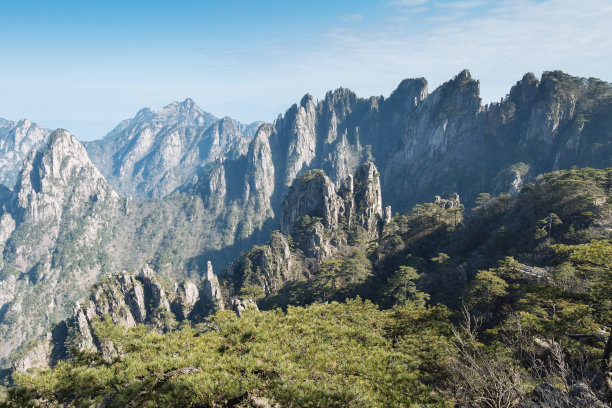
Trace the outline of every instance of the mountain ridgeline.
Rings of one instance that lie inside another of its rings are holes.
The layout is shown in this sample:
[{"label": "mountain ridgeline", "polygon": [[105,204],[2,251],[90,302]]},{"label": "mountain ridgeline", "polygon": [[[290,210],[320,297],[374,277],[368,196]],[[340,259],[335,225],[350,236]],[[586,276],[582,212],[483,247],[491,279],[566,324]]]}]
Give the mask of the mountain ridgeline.
[{"label": "mountain ridgeline", "polygon": [[158,111],[153,111],[147,108],[140,110],[134,118],[123,121],[104,138],[100,140],[86,143],[87,152],[95,164],[103,173],[116,190],[124,195],[138,198],[167,196],[210,161],[220,158],[231,158],[243,155],[246,151],[250,140],[259,123],[244,125],[228,117],[219,119],[201,109],[190,98],[185,101],[171,104]]},{"label": "mountain ridgeline", "polygon": [[[418,217],[408,221],[392,216],[390,207],[403,214],[419,203],[430,203],[435,195],[461,194],[446,201],[451,212],[434,216],[447,220],[449,228],[461,222],[460,205],[473,208],[481,192],[516,194],[540,174],[574,166],[612,167],[612,87],[604,81],[572,77],[559,71],[545,72],[540,80],[527,73],[500,102],[482,106],[478,82],[465,70],[429,94],[425,78],[403,80],[390,97],[359,98],[347,88],[329,92],[321,102],[308,95],[273,122],[245,125],[229,118],[219,119],[203,111],[189,99],[154,112],[144,108],[133,118],[122,122],[102,140],[82,144],[66,130],[48,131],[26,122],[0,121],[0,136],[7,152],[0,167],[6,187],[0,185],[0,335],[3,344],[0,359],[6,366],[14,352],[74,314],[74,306],[101,277],[123,270],[140,271],[148,263],[159,278],[174,282],[192,281],[200,294],[208,283],[209,260],[217,271],[228,271],[216,292],[226,305],[252,298],[269,307],[334,299],[347,295],[380,293],[389,271],[373,276],[371,271],[398,260],[386,255],[377,260],[367,256],[367,243],[389,236],[385,229],[417,224],[427,233],[442,233]],[[454,277],[465,282],[472,277],[467,269],[488,266],[481,253],[454,266],[463,272]],[[440,285],[439,269],[449,273],[443,258],[422,279],[426,288]],[[131,320],[137,323],[162,321],[164,313],[150,311]],[[168,305],[182,295],[170,284]],[[443,253],[451,253],[459,247],[446,241]],[[147,287],[142,277],[135,280],[130,288]],[[453,291],[432,293],[437,302]],[[450,295],[449,303],[459,301]]]},{"label": "mountain ridgeline", "polygon": [[[226,221],[227,231],[235,230],[238,239],[243,239],[264,226],[267,220],[278,215],[288,187],[298,174],[309,169],[322,169],[338,185],[357,169],[360,163],[371,161],[378,165],[385,201],[401,212],[420,202],[427,201],[434,195],[461,192],[465,204],[472,206],[479,192],[515,192],[523,184],[541,173],[573,166],[592,166],[602,168],[611,165],[612,149],[609,123],[612,110],[610,84],[596,79],[575,78],[557,71],[544,73],[540,82],[529,73],[512,88],[508,96],[499,103],[482,106],[479,94],[479,83],[465,70],[429,95],[425,78],[404,80],[388,98],[378,97],[360,99],[353,92],[342,88],[329,93],[317,104],[309,94],[270,125],[261,125],[246,155],[237,159],[212,162],[195,182],[187,183],[180,191],[197,194]],[[235,214],[243,215],[237,221]]]}]

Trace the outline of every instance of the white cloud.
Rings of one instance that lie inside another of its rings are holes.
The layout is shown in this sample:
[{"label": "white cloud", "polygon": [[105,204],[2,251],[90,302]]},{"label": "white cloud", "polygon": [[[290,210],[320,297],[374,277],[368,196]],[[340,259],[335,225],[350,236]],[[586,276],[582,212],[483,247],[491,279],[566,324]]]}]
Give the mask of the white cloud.
[{"label": "white cloud", "polygon": [[303,74],[312,78],[336,78],[342,80],[342,85],[352,87],[364,96],[377,93],[384,89],[390,92],[403,77],[426,76],[434,86],[442,83],[464,68],[470,69],[475,77],[482,80],[481,90],[485,102],[500,99],[525,72],[540,73],[545,70],[560,69],[575,75],[600,77],[605,80],[610,80],[612,61],[612,1],[586,0],[579,2],[571,0],[504,0],[482,12],[467,14],[465,8],[479,6],[481,2],[456,2],[454,7],[436,8],[436,14],[428,14],[417,24],[415,18],[403,15],[390,17],[385,26],[370,31],[346,29],[328,31],[326,44],[308,55],[312,71]]},{"label": "white cloud", "polygon": [[395,1],[383,0],[384,6],[377,9],[377,15],[349,14],[338,16],[333,27],[311,24],[317,31],[285,30],[266,36],[256,32],[246,36],[228,34],[229,41],[217,41],[205,36],[191,48],[161,47],[149,51],[138,48],[130,49],[120,61],[105,58],[103,53],[96,59],[79,58],[68,64],[62,62],[63,55],[42,58],[35,51],[22,58],[5,58],[19,63],[4,64],[0,77],[0,87],[4,93],[0,105],[0,115],[11,119],[26,117],[33,119],[60,118],[96,120],[106,111],[104,120],[117,121],[133,115],[142,106],[159,107],[176,100],[192,97],[204,108],[220,116],[229,115],[243,121],[271,120],[307,92],[321,99],[327,90],[342,86],[350,88],[362,96],[389,94],[403,78],[425,76],[429,81],[431,90],[466,67],[480,80],[483,102],[499,100],[524,73],[560,69],[574,75],[596,77],[612,81],[612,1],[606,0],[499,0],[485,4],[472,0],[455,1],[449,6],[441,6],[440,0],[415,0]]}]

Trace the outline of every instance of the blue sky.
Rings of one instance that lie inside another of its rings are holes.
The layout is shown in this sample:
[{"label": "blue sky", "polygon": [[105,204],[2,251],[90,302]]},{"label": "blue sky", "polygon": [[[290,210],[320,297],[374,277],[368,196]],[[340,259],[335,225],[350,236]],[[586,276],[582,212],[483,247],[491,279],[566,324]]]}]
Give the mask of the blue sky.
[{"label": "blue sky", "polygon": [[256,120],[271,121],[307,93],[321,99],[327,90],[346,86],[362,96],[388,95],[403,78],[425,76],[429,81],[431,91],[466,67],[481,81],[481,94],[485,102],[499,100],[524,73],[560,69],[574,75],[598,77],[610,81],[612,73],[612,0],[483,0],[259,1],[86,1],[60,1],[0,0],[0,116],[14,121],[25,117],[49,127],[66,127],[82,140],[101,138],[119,122],[146,106],[156,109],[174,101],[191,97],[204,109],[218,116],[230,116],[247,123]]}]

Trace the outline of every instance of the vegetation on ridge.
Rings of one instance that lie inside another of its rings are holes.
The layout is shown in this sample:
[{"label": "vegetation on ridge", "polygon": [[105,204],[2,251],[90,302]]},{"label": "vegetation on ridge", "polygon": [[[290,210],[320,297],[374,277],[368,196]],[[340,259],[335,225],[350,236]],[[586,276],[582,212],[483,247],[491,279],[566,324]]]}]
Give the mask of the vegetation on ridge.
[{"label": "vegetation on ridge", "polygon": [[[574,169],[542,175],[534,185],[525,186],[515,197],[480,195],[479,206],[467,215],[460,206],[445,208],[432,202],[419,205],[382,226],[378,238],[368,240],[360,229],[347,230],[340,219],[338,231],[327,234],[347,234],[335,254],[325,259],[310,258],[297,250],[291,239],[274,232],[271,244],[251,250],[273,254],[285,250],[284,241],[306,269],[302,280],[279,282],[277,290],[264,290],[255,276],[235,275],[238,293],[255,295],[261,308],[273,308],[263,312],[245,311],[240,319],[230,311],[220,311],[202,323],[183,323],[182,329],[163,335],[142,326],[129,330],[101,322],[97,334],[112,341],[122,353],[107,361],[97,354],[81,354],[51,370],[15,376],[17,386],[9,390],[4,406],[62,405],[67,406],[258,406],[264,402],[272,406],[454,406],[493,407],[560,406],[605,407],[612,396],[610,323],[612,319],[612,194],[612,170]],[[311,222],[302,218],[304,229],[292,235],[312,234]]]}]

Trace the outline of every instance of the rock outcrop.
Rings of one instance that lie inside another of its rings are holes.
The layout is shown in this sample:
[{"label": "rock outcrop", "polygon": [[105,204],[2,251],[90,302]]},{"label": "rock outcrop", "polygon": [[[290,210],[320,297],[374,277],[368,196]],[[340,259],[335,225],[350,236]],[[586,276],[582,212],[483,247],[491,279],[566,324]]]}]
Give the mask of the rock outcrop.
[{"label": "rock outcrop", "polygon": [[211,262],[208,260],[207,265],[206,278],[203,283],[202,297],[207,303],[211,309],[224,309],[225,307],[221,290],[217,276],[214,274]]},{"label": "rock outcrop", "polygon": [[438,195],[437,194],[434,198],[434,203],[441,207],[442,208],[446,209],[457,208],[461,208],[461,203],[459,195],[456,193],[452,193],[449,197],[448,199],[443,199]]},{"label": "rock outcrop", "polygon": [[[118,353],[112,343],[100,340],[96,335],[95,324],[105,318],[111,319],[114,324],[127,328],[142,324],[146,325],[151,329],[164,332],[174,329],[179,321],[188,320],[197,321],[223,305],[219,290],[215,294],[218,303],[214,306],[205,301],[210,280],[215,282],[214,286],[219,289],[217,277],[208,278],[199,286],[188,280],[177,283],[171,289],[165,286],[150,266],[144,265],[137,275],[123,271],[103,278],[91,288],[89,297],[86,301],[77,302],[69,318],[55,325],[52,331],[44,335],[23,351],[12,365],[14,371],[25,371],[34,367],[53,366],[58,360],[69,356],[76,351],[81,352],[91,352],[100,351],[106,359],[110,359]],[[239,314],[244,310],[258,307],[249,299],[231,300],[231,307]]]},{"label": "rock outcrop", "polygon": [[256,303],[252,299],[248,298],[244,299],[245,298],[232,298],[230,301],[231,309],[236,313],[238,317],[242,317],[243,312],[246,310],[253,310],[258,311],[259,309]]},{"label": "rock outcrop", "polygon": [[[68,316],[74,303],[98,277],[120,269],[134,270],[149,262],[159,275],[178,281],[188,277],[198,282],[209,259],[217,269],[257,243],[265,242],[280,224],[281,232],[272,235],[270,243],[248,253],[250,267],[246,261],[230,268],[234,275],[273,294],[286,282],[309,277],[309,264],[327,259],[346,244],[349,231],[359,228],[374,238],[381,223],[391,221],[391,211],[383,208],[383,202],[401,212],[438,194],[460,193],[464,205],[471,208],[478,193],[516,192],[540,173],[571,166],[612,167],[612,87],[604,81],[572,77],[560,72],[545,72],[540,80],[528,73],[500,102],[482,106],[479,93],[479,83],[464,71],[429,94],[425,78],[404,80],[389,97],[360,98],[343,87],[328,93],[320,102],[307,95],[271,124],[247,126],[206,114],[190,100],[173,104],[157,112],[145,109],[130,120],[122,122],[105,140],[86,144],[101,172],[97,170],[78,141],[64,131],[34,137],[35,126],[24,123],[33,140],[45,140],[41,149],[29,155],[14,189],[0,186],[0,332],[0,363],[28,339],[43,335],[51,325]],[[205,298],[201,291],[195,301],[193,287],[186,285],[168,307],[183,318],[195,315]],[[137,196],[164,196],[163,200],[134,200],[119,197],[104,179],[104,173],[121,192]],[[218,285],[210,278],[207,299],[215,304]],[[312,182],[302,183],[300,176],[312,177]],[[1,129],[14,126],[0,120]],[[179,194],[165,195],[179,186]],[[308,171],[321,168],[324,174]]]},{"label": "rock outcrop", "polygon": [[[347,236],[354,234],[364,234],[370,238],[377,238],[384,224],[379,174],[374,163],[368,162],[359,167],[354,177],[349,175],[340,189],[336,190],[334,183],[328,178],[322,170],[310,170],[299,176],[290,188],[282,207],[281,222],[281,231],[275,231],[270,236],[270,241],[265,245],[255,247],[228,268],[228,274],[237,289],[252,286],[260,287],[263,292],[268,295],[279,291],[288,283],[310,278],[312,267],[349,247]],[[290,238],[294,246],[294,251],[289,244]],[[386,211],[390,214],[390,208]]]},{"label": "rock outcrop", "polygon": [[278,224],[290,225],[282,206],[290,185],[301,175],[313,169],[322,169],[335,186],[341,186],[365,161],[375,162],[380,172],[380,187],[388,204],[401,213],[437,194],[460,193],[466,207],[471,207],[479,193],[487,191],[493,194],[504,192],[515,193],[538,174],[571,165],[605,167],[612,165],[612,147],[608,122],[612,116],[609,102],[612,92],[610,84],[594,79],[575,78],[557,71],[544,73],[540,81],[531,74],[525,75],[502,101],[483,106],[480,97],[480,84],[465,70],[429,94],[426,79],[405,79],[389,97],[359,98],[349,90],[341,88],[328,93],[323,100],[315,102],[309,94],[270,124],[260,128],[244,157],[216,161],[180,190],[187,193],[199,195],[224,227],[225,241],[245,249],[252,243],[264,240]]},{"label": "rock outcrop", "polygon": [[[449,194],[454,191],[460,192],[467,206],[471,206],[479,193],[485,191],[493,193],[507,192],[514,193],[526,182],[532,181],[537,174],[577,165],[604,168],[612,164],[610,132],[600,125],[609,120],[612,91],[610,84],[593,78],[576,78],[558,71],[544,72],[540,81],[531,73],[525,75],[500,102],[482,106],[479,93],[480,84],[465,70],[452,80],[442,85],[411,110],[400,114],[405,125],[392,131],[399,137],[395,149],[382,169],[384,189],[402,193],[387,195],[389,203],[400,210],[405,210],[407,205],[423,202],[438,192]],[[597,149],[602,149],[606,154],[600,154]],[[589,117],[599,124],[589,122]]]}]

